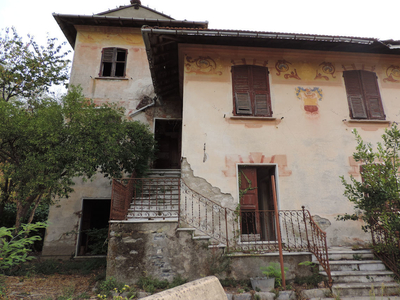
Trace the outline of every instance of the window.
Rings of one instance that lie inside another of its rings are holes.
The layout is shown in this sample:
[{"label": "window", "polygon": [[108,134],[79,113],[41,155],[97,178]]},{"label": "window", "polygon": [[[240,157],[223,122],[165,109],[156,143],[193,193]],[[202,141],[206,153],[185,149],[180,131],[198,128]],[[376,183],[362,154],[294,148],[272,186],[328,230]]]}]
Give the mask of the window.
[{"label": "window", "polygon": [[344,71],[343,75],[345,83],[348,101],[350,113],[350,117],[353,119],[385,120],[385,116],[380,95],[376,74],[373,72],[361,70],[354,71]]},{"label": "window", "polygon": [[125,75],[126,60],[127,54],[127,50],[119,48],[103,48],[102,53],[101,69],[99,75],[102,77],[124,77]]},{"label": "window", "polygon": [[272,115],[269,86],[268,77],[268,70],[266,67],[242,65],[240,66],[233,66],[232,69],[233,94],[234,100],[234,115],[243,115],[258,116],[271,117]]}]

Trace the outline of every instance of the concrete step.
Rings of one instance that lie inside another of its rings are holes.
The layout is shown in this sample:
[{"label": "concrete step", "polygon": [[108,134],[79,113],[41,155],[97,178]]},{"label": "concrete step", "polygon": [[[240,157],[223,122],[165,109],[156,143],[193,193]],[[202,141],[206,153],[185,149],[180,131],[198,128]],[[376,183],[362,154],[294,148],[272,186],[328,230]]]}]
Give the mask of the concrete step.
[{"label": "concrete step", "polygon": [[370,260],[374,259],[374,256],[372,250],[350,250],[352,249],[346,250],[328,249],[329,260]]},{"label": "concrete step", "polygon": [[[334,283],[332,287],[333,294],[340,296],[341,299],[343,299],[342,296],[374,296],[399,295],[399,289],[400,287],[398,283],[394,282],[384,282],[380,283]],[[392,297],[389,298],[392,299]]]},{"label": "concrete step", "polygon": [[[393,282],[393,272],[389,271],[331,271],[331,275],[334,283],[369,283],[378,282],[380,285],[380,282]],[[326,272],[321,271],[320,274],[326,276]]]},{"label": "concrete step", "polygon": [[[329,261],[331,271],[382,271],[386,270],[386,268],[384,264],[379,260],[340,260],[336,261]],[[322,267],[318,266],[320,271],[324,271]],[[318,262],[313,262],[316,263]]]},{"label": "concrete step", "polygon": [[147,172],[148,177],[156,178],[159,177],[176,177],[180,178],[181,176],[181,170],[179,169],[152,169]]}]

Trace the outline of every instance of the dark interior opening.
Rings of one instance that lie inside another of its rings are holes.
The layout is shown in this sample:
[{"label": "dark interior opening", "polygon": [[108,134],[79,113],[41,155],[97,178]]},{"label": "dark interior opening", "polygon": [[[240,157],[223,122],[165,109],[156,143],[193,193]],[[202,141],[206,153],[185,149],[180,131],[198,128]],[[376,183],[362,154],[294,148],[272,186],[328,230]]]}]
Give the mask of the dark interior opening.
[{"label": "dark interior opening", "polygon": [[105,255],[107,252],[107,245],[103,243],[107,239],[108,233],[108,224],[110,212],[110,206],[111,200],[84,199],[83,201],[81,225],[79,236],[78,251],[78,255]]},{"label": "dark interior opening", "polygon": [[154,161],[153,168],[158,169],[180,169],[181,165],[181,144],[182,120],[167,120],[155,119],[155,140],[157,141],[157,145],[158,151],[156,156],[156,160]]}]

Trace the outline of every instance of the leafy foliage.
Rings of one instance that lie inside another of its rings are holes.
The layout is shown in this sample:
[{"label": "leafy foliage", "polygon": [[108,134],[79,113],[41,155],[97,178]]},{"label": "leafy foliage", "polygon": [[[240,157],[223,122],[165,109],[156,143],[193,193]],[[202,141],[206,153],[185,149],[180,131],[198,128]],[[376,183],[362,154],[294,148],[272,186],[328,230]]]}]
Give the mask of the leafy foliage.
[{"label": "leafy foliage", "polygon": [[28,40],[24,41],[18,34],[14,28],[10,29],[6,28],[0,36],[0,98],[7,102],[16,97],[20,98],[22,97],[29,101],[34,99],[49,91],[50,86],[64,83],[68,78],[68,71],[67,67],[69,63],[65,58],[68,53],[62,51],[63,44],[57,46],[57,39],[48,37],[46,46],[39,46],[35,41],[32,36],[28,36]]},{"label": "leafy foliage", "polygon": [[108,228],[104,228],[96,229],[98,228],[93,228],[85,231],[88,236],[91,243],[89,243],[88,247],[90,250],[90,254],[93,255],[106,254],[107,252],[108,238]]},{"label": "leafy foliage", "polygon": [[32,244],[41,237],[37,235],[31,236],[27,236],[31,231],[35,231],[41,228],[45,228],[48,224],[41,222],[37,222],[39,223],[22,224],[21,228],[17,231],[17,235],[13,233],[16,228],[12,228],[0,227],[0,271],[4,272],[26,261],[34,259],[33,257],[28,256],[29,252],[28,246]]},{"label": "leafy foliage", "polygon": [[[400,132],[395,122],[390,129],[386,129],[384,134],[382,135],[383,143],[377,143],[377,147],[374,151],[372,143],[365,143],[356,130],[353,130],[357,143],[356,151],[352,157],[358,162],[362,162],[362,167],[361,171],[362,181],[357,180],[351,176],[349,183],[341,176],[342,182],[345,188],[344,195],[353,203],[356,210],[361,210],[362,213],[357,213],[341,215],[336,218],[339,220],[356,220],[360,219],[364,220],[366,224],[369,224],[371,217],[377,216],[377,212],[379,212],[379,221],[383,222],[387,230],[394,232],[400,229],[400,220],[397,213],[392,211],[391,208],[399,208],[399,182],[398,171],[400,167],[400,162],[398,153],[400,146]],[[362,228],[367,231],[370,225],[366,225]]]},{"label": "leafy foliage", "polygon": [[[282,278],[281,267],[279,263],[275,262],[271,262],[265,267],[260,267],[261,270],[264,275],[271,278],[275,278],[275,287],[279,287],[282,286]],[[285,275],[288,270],[288,267],[284,267],[284,273]]]},{"label": "leafy foliage", "polygon": [[0,100],[0,206],[12,202],[17,203],[16,228],[20,225],[22,218],[26,216],[31,206],[37,206],[41,203],[51,203],[52,196],[67,197],[69,193],[73,191],[73,178],[78,177],[85,179],[91,179],[98,171],[107,177],[120,177],[125,173],[131,173],[135,171],[139,176],[148,168],[148,161],[152,158],[154,150],[154,140],[146,125],[138,122],[131,122],[123,118],[124,114],[123,110],[107,104],[99,107],[83,96],[79,88],[71,87],[69,92],[59,101],[52,99],[43,99],[33,107],[28,108],[24,102],[18,101],[5,102]]}]

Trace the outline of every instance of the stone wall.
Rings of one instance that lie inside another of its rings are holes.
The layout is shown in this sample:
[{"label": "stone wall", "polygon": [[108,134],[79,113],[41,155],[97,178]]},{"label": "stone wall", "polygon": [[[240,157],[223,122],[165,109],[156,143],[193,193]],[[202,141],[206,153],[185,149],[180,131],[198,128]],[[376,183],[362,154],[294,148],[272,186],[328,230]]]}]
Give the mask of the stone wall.
[{"label": "stone wall", "polygon": [[[270,254],[232,254],[227,257],[222,255],[222,249],[209,249],[207,240],[192,239],[192,231],[177,231],[177,222],[132,223],[124,222],[113,222],[110,226],[110,237],[107,261],[107,277],[114,277],[119,281],[128,284],[133,284],[143,275],[150,276],[163,280],[172,281],[175,276],[179,275],[189,280],[193,280],[210,275],[217,275],[222,278],[227,277],[232,277],[236,279],[246,279],[261,275],[260,266],[266,266],[270,262],[280,262],[278,253]],[[306,253],[298,254],[284,254],[284,265],[289,268],[286,278],[290,280],[297,275],[302,276],[311,275],[309,267],[299,267],[298,263],[307,260],[311,260],[311,254]],[[226,264],[229,257],[231,264]]]}]

